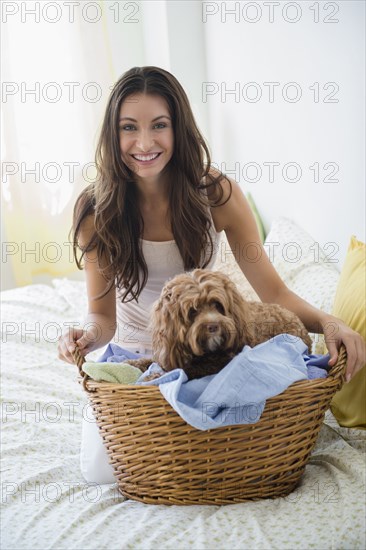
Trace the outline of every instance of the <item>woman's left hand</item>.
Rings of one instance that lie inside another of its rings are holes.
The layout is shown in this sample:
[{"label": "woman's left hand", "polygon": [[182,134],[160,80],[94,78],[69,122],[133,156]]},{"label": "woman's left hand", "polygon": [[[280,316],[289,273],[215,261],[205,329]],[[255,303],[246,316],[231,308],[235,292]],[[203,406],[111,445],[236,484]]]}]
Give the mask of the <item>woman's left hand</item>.
[{"label": "woman's left hand", "polygon": [[366,365],[366,343],[360,334],[349,327],[341,320],[333,316],[329,315],[322,324],[325,342],[330,356],[329,365],[332,366],[337,362],[338,354],[341,344],[345,346],[347,353],[346,382],[348,382]]}]

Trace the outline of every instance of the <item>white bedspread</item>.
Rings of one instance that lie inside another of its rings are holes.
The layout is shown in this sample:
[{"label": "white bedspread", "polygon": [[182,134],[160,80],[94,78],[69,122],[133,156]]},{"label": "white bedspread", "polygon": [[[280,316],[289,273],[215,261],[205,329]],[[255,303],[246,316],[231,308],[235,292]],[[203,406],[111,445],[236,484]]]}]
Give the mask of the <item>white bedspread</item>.
[{"label": "white bedspread", "polygon": [[[332,549],[365,549],[365,431],[340,428],[329,410],[300,486],[289,497],[224,506],[167,506],[147,505],[126,499],[119,494],[115,486],[87,484],[82,478],[79,466],[79,452],[82,414],[88,413],[86,396],[77,381],[77,368],[58,360],[56,351],[57,335],[66,322],[81,321],[85,315],[86,295],[84,283],[55,278],[53,286],[35,285],[2,292],[2,455],[1,466],[2,500],[1,545],[3,549],[184,549],[188,548],[277,549],[311,548]],[[102,353],[99,349],[88,357],[94,359]]]}]

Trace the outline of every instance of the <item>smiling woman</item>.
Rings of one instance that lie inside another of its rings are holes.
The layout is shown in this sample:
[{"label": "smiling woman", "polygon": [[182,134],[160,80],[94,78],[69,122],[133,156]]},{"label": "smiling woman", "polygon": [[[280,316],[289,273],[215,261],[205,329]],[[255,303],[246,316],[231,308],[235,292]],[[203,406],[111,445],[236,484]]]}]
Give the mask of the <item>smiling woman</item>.
[{"label": "smiling woman", "polygon": [[281,305],[298,316],[309,332],[318,333],[331,325],[334,331],[324,335],[331,358],[329,364],[334,365],[342,342],[346,346],[348,355],[348,375],[355,375],[365,362],[366,346],[359,334],[353,331],[340,320],[313,307],[287,288],[271,263],[264,249],[253,212],[238,183],[212,168],[209,149],[195,122],[186,93],[173,75],[161,68],[148,66],[131,68],[115,83],[107,105],[96,154],[97,179],[81,193],[75,204],[73,226],[75,260],[80,270],[85,265],[89,310],[83,329],[70,328],[58,341],[59,358],[74,364],[73,352],[76,344],[83,357],[113,340],[127,351],[149,355],[152,351],[152,337],[149,322],[153,304],[158,300],[165,282],[182,273],[197,268],[212,268],[217,254],[220,233],[224,231],[237,264],[262,301]]}]

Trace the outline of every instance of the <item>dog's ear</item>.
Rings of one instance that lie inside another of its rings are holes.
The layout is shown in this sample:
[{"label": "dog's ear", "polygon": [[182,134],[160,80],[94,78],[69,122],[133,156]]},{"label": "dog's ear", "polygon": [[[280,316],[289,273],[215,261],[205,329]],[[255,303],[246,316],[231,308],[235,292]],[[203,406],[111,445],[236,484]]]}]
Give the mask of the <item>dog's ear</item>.
[{"label": "dog's ear", "polygon": [[248,339],[248,334],[249,326],[247,301],[244,298],[239,291],[236,285],[230,280],[226,288],[227,292],[227,296],[229,300],[231,313],[236,328],[234,344],[234,348],[240,351]]},{"label": "dog's ear", "polygon": [[170,370],[177,368],[183,368],[185,362],[184,349],[179,334],[179,322],[177,327],[176,315],[172,311],[172,305],[165,304],[160,309],[156,309],[153,313],[151,322],[152,330],[152,340],[154,348],[153,353],[154,360],[158,362],[163,369]]},{"label": "dog's ear", "polygon": [[152,316],[156,310],[157,311],[161,310],[166,302],[170,302],[172,293],[169,289],[164,290],[164,288],[158,300],[155,301],[152,307]]}]

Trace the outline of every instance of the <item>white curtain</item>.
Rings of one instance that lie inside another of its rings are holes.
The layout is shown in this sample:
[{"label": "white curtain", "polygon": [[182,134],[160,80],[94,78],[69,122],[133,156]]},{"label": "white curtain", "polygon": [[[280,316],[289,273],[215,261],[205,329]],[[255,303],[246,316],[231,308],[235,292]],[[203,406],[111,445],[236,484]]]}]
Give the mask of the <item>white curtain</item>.
[{"label": "white curtain", "polygon": [[[93,26],[82,18],[80,10],[75,10],[74,22],[68,21],[64,14],[59,21],[52,23],[41,16],[40,21],[26,13],[11,17],[3,26],[3,49],[4,55],[2,116],[4,129],[2,168],[2,210],[6,239],[3,243],[3,262],[12,267],[15,285],[31,284],[37,274],[67,275],[75,271],[68,235],[72,220],[72,207],[78,194],[92,179],[94,170],[92,165],[97,132],[108,89],[114,80],[105,28],[101,24]],[[50,9],[46,14],[49,20],[56,16]]]},{"label": "white curtain", "polygon": [[[72,209],[79,192],[92,181],[95,171],[93,167],[96,143],[110,89],[123,72],[134,66],[157,65],[175,74],[187,92],[200,127],[208,139],[208,123],[204,105],[201,101],[201,83],[204,78],[204,49],[201,16],[201,2],[170,2],[160,1],[138,2],[28,2],[9,2],[3,21],[2,43],[3,59],[2,117],[3,129],[2,170],[2,289],[30,284],[55,276],[82,276],[74,264],[68,236],[72,221]],[[187,57],[195,60],[195,64],[187,63]]]}]

